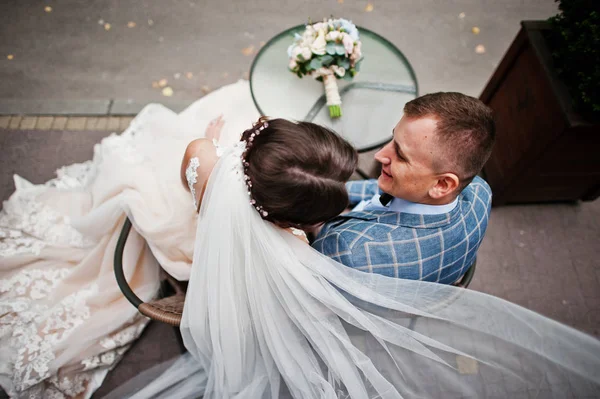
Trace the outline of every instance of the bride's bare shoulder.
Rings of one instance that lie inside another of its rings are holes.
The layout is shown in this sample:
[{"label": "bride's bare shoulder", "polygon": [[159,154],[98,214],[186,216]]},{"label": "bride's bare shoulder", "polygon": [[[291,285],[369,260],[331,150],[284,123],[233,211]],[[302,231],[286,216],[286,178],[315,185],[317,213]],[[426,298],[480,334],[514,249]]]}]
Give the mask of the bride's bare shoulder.
[{"label": "bride's bare shoulder", "polygon": [[202,154],[210,155],[211,154],[216,155],[216,150],[214,145],[212,141],[208,139],[204,138],[200,138],[194,140],[188,144],[185,152],[185,156],[190,158]]},{"label": "bride's bare shoulder", "polygon": [[199,162],[198,163],[197,172],[201,180],[205,180],[212,170],[218,159],[218,158],[215,146],[211,140],[203,138],[199,138],[189,143],[186,149],[182,160],[181,169],[181,178],[184,185],[187,189],[188,183],[185,174],[185,172],[193,158],[197,158]]}]

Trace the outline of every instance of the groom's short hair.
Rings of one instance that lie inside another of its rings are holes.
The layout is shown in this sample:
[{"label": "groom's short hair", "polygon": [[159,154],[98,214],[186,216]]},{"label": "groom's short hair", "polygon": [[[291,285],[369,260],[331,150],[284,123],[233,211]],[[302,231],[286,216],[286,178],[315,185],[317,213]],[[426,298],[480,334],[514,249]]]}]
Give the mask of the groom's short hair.
[{"label": "groom's short hair", "polygon": [[458,174],[461,181],[461,189],[469,184],[475,176],[479,173],[490,156],[495,138],[495,124],[492,110],[481,101],[473,97],[454,92],[438,92],[419,97],[407,103],[404,108],[404,115],[409,118],[432,117],[437,120],[436,131],[436,139],[440,149],[440,158],[436,165],[440,172],[453,171]]}]

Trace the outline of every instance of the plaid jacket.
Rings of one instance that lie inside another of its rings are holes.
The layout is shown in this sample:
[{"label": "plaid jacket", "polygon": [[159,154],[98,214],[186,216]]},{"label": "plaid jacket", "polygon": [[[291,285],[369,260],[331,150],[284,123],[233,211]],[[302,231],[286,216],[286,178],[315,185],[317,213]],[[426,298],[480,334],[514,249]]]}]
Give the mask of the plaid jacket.
[{"label": "plaid jacket", "polygon": [[[449,213],[436,215],[420,215],[377,210],[353,212],[336,217],[325,225],[311,246],[322,253],[347,266],[364,271],[399,278],[429,281],[450,284],[459,279],[473,262],[486,230],[491,207],[491,189],[483,179],[477,177],[460,193],[458,205]],[[376,180],[348,181],[347,186],[351,206],[380,192]]]}]

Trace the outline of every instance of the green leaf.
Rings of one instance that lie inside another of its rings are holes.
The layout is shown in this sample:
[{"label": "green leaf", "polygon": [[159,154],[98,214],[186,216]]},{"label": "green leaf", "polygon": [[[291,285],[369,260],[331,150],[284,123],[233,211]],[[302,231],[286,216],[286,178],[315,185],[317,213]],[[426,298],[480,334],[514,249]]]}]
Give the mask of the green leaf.
[{"label": "green leaf", "polygon": [[336,53],[336,43],[334,42],[330,42],[326,44],[326,50],[327,54],[331,55],[335,55]]},{"label": "green leaf", "polygon": [[336,42],[335,47],[336,53],[339,55],[345,55],[345,49],[343,45],[341,44],[337,44]]},{"label": "green leaf", "polygon": [[303,54],[299,54],[297,57],[299,62],[303,62],[306,61],[302,55]]},{"label": "green leaf", "polygon": [[350,67],[350,62],[347,58],[343,58],[338,64],[338,66],[343,67],[345,69],[349,69]]},{"label": "green leaf", "polygon": [[333,61],[334,59],[335,58],[328,54],[321,57],[320,58],[323,66],[329,66]]},{"label": "green leaf", "polygon": [[309,65],[311,69],[317,69],[323,66],[322,65],[321,59],[317,58],[313,58],[315,59],[312,59]]},{"label": "green leaf", "polygon": [[347,81],[351,81],[353,78],[353,76],[348,72],[343,76],[342,80],[343,79]]},{"label": "green leaf", "polygon": [[355,69],[357,73],[358,72],[360,71],[360,66],[362,62],[363,59],[361,58],[355,65],[353,69]]}]

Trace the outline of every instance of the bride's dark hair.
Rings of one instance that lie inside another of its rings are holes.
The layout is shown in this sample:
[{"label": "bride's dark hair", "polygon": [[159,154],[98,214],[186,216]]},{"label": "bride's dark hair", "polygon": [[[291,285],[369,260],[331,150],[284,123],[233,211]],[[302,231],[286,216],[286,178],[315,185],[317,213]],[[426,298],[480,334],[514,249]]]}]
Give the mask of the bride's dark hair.
[{"label": "bride's dark hair", "polygon": [[[293,122],[283,119],[268,119],[262,116],[254,127],[245,131],[241,136],[249,145],[245,156],[246,172],[252,184],[249,188],[253,200],[269,214],[262,217],[282,227],[299,227],[312,225],[327,221],[341,213],[348,206],[348,197],[345,184],[356,168],[358,157],[356,150],[351,145],[333,131],[319,125],[307,122]],[[249,142],[250,137],[265,121],[269,125]]]}]

